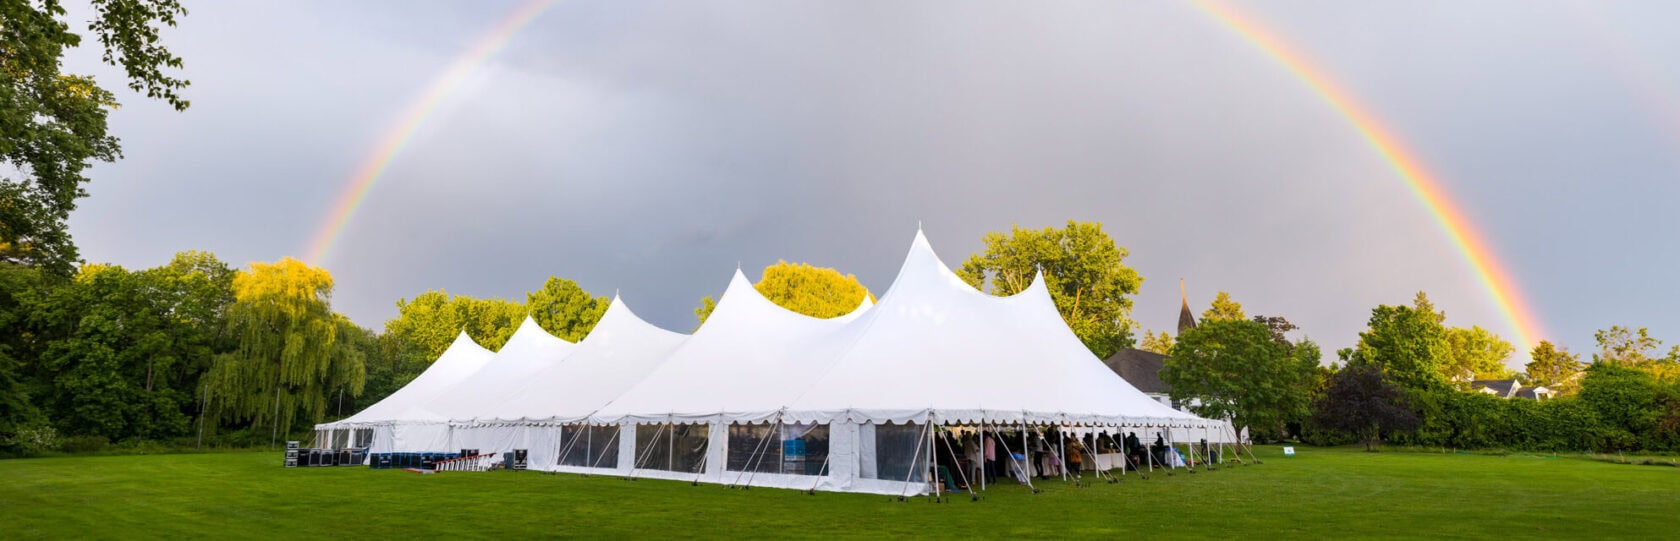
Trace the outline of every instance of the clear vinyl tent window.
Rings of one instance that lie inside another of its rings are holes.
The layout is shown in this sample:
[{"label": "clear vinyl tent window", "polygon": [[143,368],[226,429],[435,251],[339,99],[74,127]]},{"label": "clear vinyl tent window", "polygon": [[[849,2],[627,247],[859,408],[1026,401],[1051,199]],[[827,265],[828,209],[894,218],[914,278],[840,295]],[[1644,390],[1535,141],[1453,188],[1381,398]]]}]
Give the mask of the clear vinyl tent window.
[{"label": "clear vinyl tent window", "polygon": [[354,448],[369,448],[372,444],[374,436],[374,430],[370,428],[360,428],[353,431]]},{"label": "clear vinyl tent window", "polygon": [[884,424],[875,426],[875,479],[900,481],[923,482],[926,478],[926,459],[929,453],[927,437],[924,424],[908,423],[906,424]]},{"label": "clear vinyl tent window", "polygon": [[648,424],[636,426],[636,462],[633,468],[683,472],[698,472],[703,464],[708,444],[709,424]]},{"label": "clear vinyl tent window", "polygon": [[349,447],[350,441],[351,431],[342,429],[331,431],[332,436],[331,449],[345,449]]},{"label": "clear vinyl tent window", "polygon": [[562,426],[559,458],[557,464],[563,466],[592,467],[612,469],[617,467],[618,457],[618,442],[615,436],[620,431],[618,426],[595,426],[575,424]]},{"label": "clear vinyl tent window", "polygon": [[829,452],[829,424],[739,424],[729,425],[728,437],[727,470],[738,472],[746,471],[803,475],[822,475]]}]

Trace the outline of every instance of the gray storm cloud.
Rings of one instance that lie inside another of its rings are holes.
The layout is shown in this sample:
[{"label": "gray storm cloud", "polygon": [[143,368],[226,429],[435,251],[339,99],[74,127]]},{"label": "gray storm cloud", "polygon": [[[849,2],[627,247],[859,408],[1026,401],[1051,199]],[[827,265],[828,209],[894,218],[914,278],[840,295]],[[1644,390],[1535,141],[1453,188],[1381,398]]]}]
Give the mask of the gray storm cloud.
[{"label": "gray storm cloud", "polygon": [[[398,156],[345,232],[328,265],[339,283],[334,306],[369,327],[395,314],[394,301],[436,288],[479,296],[517,296],[556,273],[604,295],[617,290],[653,323],[687,331],[698,297],[719,293],[739,261],[750,273],[780,258],[836,267],[883,293],[919,221],[948,264],[959,265],[987,231],[1101,220],[1147,279],[1133,315],[1148,329],[1170,329],[1178,306],[1176,279],[1186,278],[1194,306],[1227,289],[1252,312],[1287,316],[1328,350],[1351,345],[1374,304],[1404,302],[1426,289],[1455,325],[1479,324],[1511,337],[1511,328],[1428,211],[1349,123],[1264,53],[1194,9],[1175,3],[561,3],[536,20],[455,90]],[[1650,326],[1656,335],[1680,341],[1679,293],[1664,280],[1680,263],[1674,244],[1680,149],[1601,59],[1567,5],[1267,2],[1241,5],[1334,76],[1431,167],[1507,262],[1552,338],[1579,351],[1590,349],[1591,330],[1615,324]],[[72,229],[88,260],[155,266],[179,249],[208,249],[235,263],[300,255],[344,185],[405,107],[458,55],[517,6],[512,3],[299,3],[199,5],[166,39],[187,62],[194,108],[181,115],[132,95],[112,119],[129,158],[98,168]],[[1674,20],[1680,5],[1608,4],[1594,7],[1660,87],[1680,76],[1680,38],[1652,20]],[[119,78],[84,50],[69,63],[111,85]]]}]

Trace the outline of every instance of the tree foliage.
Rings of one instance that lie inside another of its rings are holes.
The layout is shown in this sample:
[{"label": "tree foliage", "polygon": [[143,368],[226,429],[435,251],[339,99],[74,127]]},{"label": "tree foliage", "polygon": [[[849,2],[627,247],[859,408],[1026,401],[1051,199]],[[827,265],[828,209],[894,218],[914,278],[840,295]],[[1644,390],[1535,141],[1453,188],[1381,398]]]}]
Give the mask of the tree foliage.
[{"label": "tree foliage", "polygon": [[1531,350],[1531,361],[1525,365],[1525,371],[1532,384],[1546,387],[1562,395],[1572,394],[1578,383],[1583,367],[1578,355],[1569,352],[1564,348],[1556,346],[1549,341],[1542,341]]},{"label": "tree foliage", "polygon": [[1507,379],[1513,375],[1505,363],[1516,348],[1493,332],[1476,326],[1467,329],[1455,327],[1447,329],[1446,336],[1449,354],[1441,365],[1442,376],[1448,381],[1458,383],[1461,388],[1468,388],[1468,381],[1482,379]]},{"label": "tree foliage", "polygon": [[1397,306],[1381,305],[1372,310],[1368,330],[1360,333],[1357,347],[1347,360],[1349,366],[1371,365],[1383,370],[1391,381],[1407,389],[1433,389],[1448,385],[1442,369],[1444,359],[1449,357],[1451,350],[1443,323],[1444,315],[1436,311],[1423,292],[1419,292],[1412,306]]},{"label": "tree foliage", "polygon": [[1594,332],[1599,351],[1593,355],[1594,363],[1606,363],[1641,369],[1651,373],[1661,379],[1668,380],[1680,379],[1680,346],[1673,347],[1666,355],[1658,355],[1663,342],[1649,335],[1648,330],[1642,327],[1636,329],[1613,326],[1608,329]]},{"label": "tree foliage", "polygon": [[611,303],[611,299],[603,296],[593,296],[571,280],[552,276],[545,281],[541,288],[526,295],[525,307],[531,317],[543,328],[553,335],[574,343],[583,339],[600,319]]},{"label": "tree foliage", "polygon": [[232,351],[219,355],[205,377],[213,403],[212,415],[223,420],[250,420],[255,428],[272,428],[275,432],[287,433],[296,420],[319,422],[329,413],[329,401],[339,389],[349,389],[352,395],[361,393],[366,371],[357,352],[338,339],[340,330],[349,322],[331,311],[328,302],[334,281],[326,271],[287,257],[275,263],[253,263],[250,269],[235,276],[233,286],[235,301],[228,312],[228,329],[239,345]]},{"label": "tree foliage", "polygon": [[1266,323],[1250,320],[1203,320],[1198,326],[1181,333],[1160,375],[1170,387],[1173,400],[1184,402],[1197,401],[1191,408],[1196,414],[1209,418],[1230,419],[1238,426],[1249,426],[1259,436],[1282,433],[1285,424],[1302,420],[1307,416],[1311,390],[1320,353],[1317,344],[1305,339],[1297,343],[1277,340]]},{"label": "tree foliage", "polygon": [[[115,95],[98,85],[91,76],[63,73],[61,60],[67,50],[79,46],[82,38],[63,20],[67,13],[58,0],[35,1],[0,0],[0,167],[0,261],[40,267],[60,276],[69,276],[78,258],[65,221],[84,195],[85,172],[94,160],[109,162],[121,157],[119,141],[107,132],[107,112],[117,106]],[[176,0],[91,0],[96,14],[89,27],[102,44],[104,62],[125,69],[129,87],[184,111],[189,104],[176,93],[189,83],[167,74],[166,69],[180,69],[182,61],[161,44],[159,28],[173,25],[185,11]]]},{"label": "tree foliage", "polygon": [[[874,296],[852,274],[844,274],[832,268],[818,267],[805,263],[791,263],[780,259],[776,264],[765,267],[759,281],[754,284],[754,289],[777,305],[800,314],[821,318],[833,318],[853,312],[867,299],[873,302]],[[695,315],[702,326],[716,306],[716,298],[708,296],[701,299],[701,305],[695,309]]]},{"label": "tree foliage", "polygon": [[1001,296],[1012,295],[1028,287],[1041,268],[1048,289],[1059,311],[1074,332],[1097,357],[1105,358],[1133,344],[1131,312],[1133,302],[1130,296],[1137,293],[1144,278],[1123,262],[1129,253],[1113,241],[1099,223],[1071,221],[1063,228],[1025,229],[1015,226],[1008,234],[993,232],[985,235],[983,251],[968,258],[957,273],[976,288]]},{"label": "tree foliage", "polygon": [[1328,386],[1313,406],[1312,421],[1316,426],[1353,435],[1370,450],[1381,441],[1385,432],[1413,430],[1419,423],[1418,417],[1411,409],[1404,392],[1388,380],[1383,371],[1372,365],[1346,367],[1330,376]]},{"label": "tree foliage", "polygon": [[1157,333],[1151,333],[1145,329],[1139,348],[1148,351],[1169,356],[1171,355],[1175,344],[1174,338],[1164,331]]},{"label": "tree foliage", "polygon": [[1227,291],[1219,291],[1209,309],[1203,312],[1202,318],[1208,320],[1243,320],[1247,318],[1240,303],[1233,300]]}]

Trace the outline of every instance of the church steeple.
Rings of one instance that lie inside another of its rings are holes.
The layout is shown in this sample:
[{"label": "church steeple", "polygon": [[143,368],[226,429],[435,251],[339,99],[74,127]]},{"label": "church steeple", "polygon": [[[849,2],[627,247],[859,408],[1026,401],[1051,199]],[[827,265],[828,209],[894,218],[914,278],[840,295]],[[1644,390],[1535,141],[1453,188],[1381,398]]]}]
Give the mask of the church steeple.
[{"label": "church steeple", "polygon": [[1195,319],[1188,305],[1187,296],[1183,279],[1181,277],[1181,311],[1178,319],[1177,330],[1180,335],[1187,329],[1194,329],[1196,325]]}]

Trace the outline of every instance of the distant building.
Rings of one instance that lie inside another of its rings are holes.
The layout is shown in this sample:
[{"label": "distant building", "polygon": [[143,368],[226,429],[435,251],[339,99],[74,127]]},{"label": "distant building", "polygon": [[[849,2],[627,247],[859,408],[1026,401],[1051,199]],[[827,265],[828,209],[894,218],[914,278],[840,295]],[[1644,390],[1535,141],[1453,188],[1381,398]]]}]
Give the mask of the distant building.
[{"label": "distant building", "polygon": [[1551,399],[1553,392],[1545,387],[1539,386],[1525,387],[1518,381],[1514,379],[1503,379],[1501,380],[1472,380],[1471,385],[1472,390],[1503,398],[1523,398],[1533,400]]},{"label": "distant building", "polygon": [[1166,359],[1165,355],[1141,349],[1128,348],[1123,349],[1103,361],[1105,364],[1118,375],[1140,391],[1163,404],[1174,407],[1170,397],[1170,387],[1159,376]]},{"label": "distant building", "polygon": [[[1104,360],[1105,364],[1118,375],[1147,396],[1165,405],[1185,411],[1189,404],[1176,404],[1170,397],[1171,387],[1162,380],[1159,375],[1168,356],[1147,350],[1128,348],[1121,350]],[[1178,319],[1177,331],[1180,335],[1185,331],[1196,327],[1195,318],[1188,305],[1183,283],[1181,278],[1181,309]]]}]

